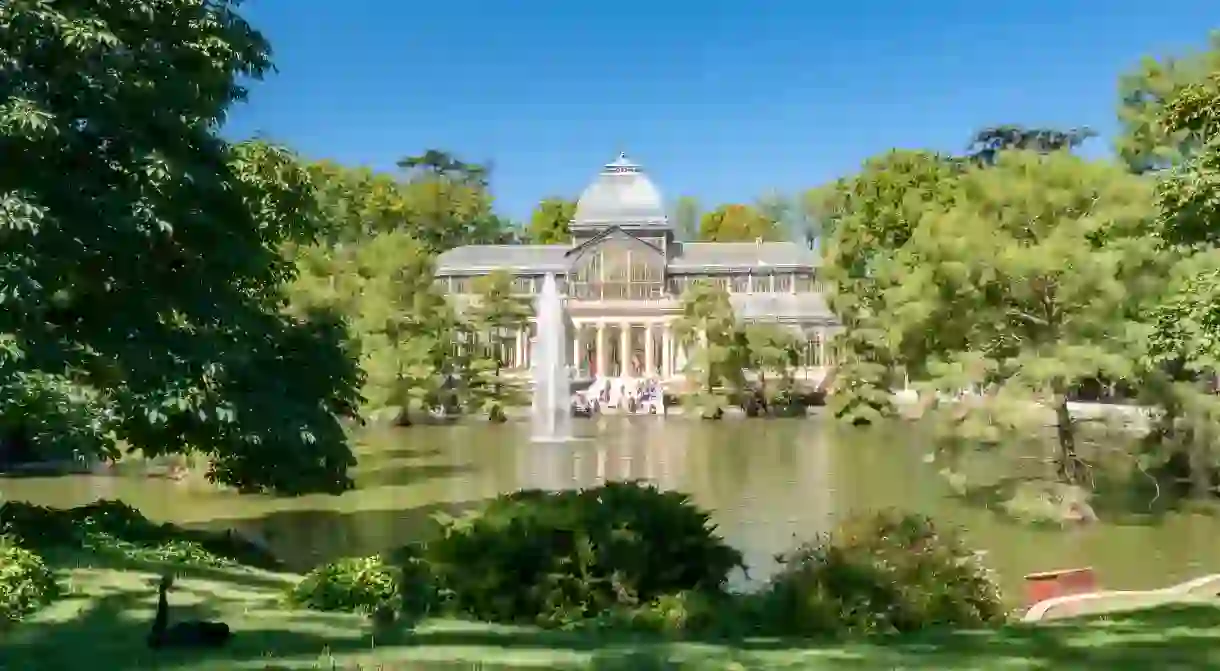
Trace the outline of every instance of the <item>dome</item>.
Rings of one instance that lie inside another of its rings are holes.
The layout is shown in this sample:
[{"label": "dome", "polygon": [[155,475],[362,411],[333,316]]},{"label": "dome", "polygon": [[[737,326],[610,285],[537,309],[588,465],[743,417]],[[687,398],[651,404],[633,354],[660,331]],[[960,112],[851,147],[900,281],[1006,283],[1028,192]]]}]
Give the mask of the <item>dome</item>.
[{"label": "dome", "polygon": [[660,193],[639,165],[635,164],[623,153],[616,160],[606,165],[593,183],[586,188],[578,200],[573,223],[574,227],[639,226],[659,227],[667,225],[667,218]]}]

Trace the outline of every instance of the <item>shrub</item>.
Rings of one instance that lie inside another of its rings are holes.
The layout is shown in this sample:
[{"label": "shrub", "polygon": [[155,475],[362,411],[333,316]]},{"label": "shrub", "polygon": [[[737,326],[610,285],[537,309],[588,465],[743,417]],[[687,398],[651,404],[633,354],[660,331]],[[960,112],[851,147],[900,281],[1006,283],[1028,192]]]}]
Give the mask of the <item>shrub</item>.
[{"label": "shrub", "polygon": [[444,524],[438,537],[427,545],[427,556],[439,587],[452,608],[479,619],[497,622],[531,621],[544,626],[561,626],[643,604],[662,596],[685,591],[721,592],[732,569],[742,566],[742,556],[718,537],[707,513],[694,506],[686,495],[635,483],[614,483],[593,489],[556,492],[528,490],[499,497],[476,514]]},{"label": "shrub", "polygon": [[0,505],[0,525],[6,525],[25,546],[47,552],[80,551],[102,555],[117,555],[129,558],[197,565],[216,565],[234,562],[271,569],[280,568],[282,564],[261,547],[234,534],[186,529],[170,524],[155,523],[133,508],[119,501],[101,500],[70,509],[55,509],[12,501]]},{"label": "shrub", "polygon": [[322,611],[335,611],[373,613],[386,607],[396,612],[401,609],[401,571],[378,555],[360,558],[345,558],[320,566],[307,573],[301,581],[289,590],[288,600],[292,605]]},{"label": "shrub", "polygon": [[19,546],[12,536],[0,535],[0,625],[17,621],[51,601],[59,595],[59,588],[52,573],[40,556]]},{"label": "shrub", "polygon": [[438,592],[435,577],[426,556],[427,545],[418,542],[403,546],[388,554],[388,560],[399,574],[399,604],[401,612],[411,617],[427,616],[438,604]]},{"label": "shrub", "polygon": [[832,533],[815,543],[803,545],[779,558],[783,566],[761,597],[766,627],[779,635],[878,634],[909,632],[936,626],[977,627],[1002,622],[1004,610],[999,590],[991,574],[953,531],[940,530],[926,517],[889,511],[850,519]]}]

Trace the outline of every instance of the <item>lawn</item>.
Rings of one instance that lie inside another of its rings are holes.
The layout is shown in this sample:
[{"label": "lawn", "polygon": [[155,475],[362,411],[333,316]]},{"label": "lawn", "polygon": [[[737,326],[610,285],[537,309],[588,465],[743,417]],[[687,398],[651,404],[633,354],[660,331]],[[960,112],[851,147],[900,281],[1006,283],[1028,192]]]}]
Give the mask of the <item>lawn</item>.
[{"label": "lawn", "polygon": [[377,632],[365,617],[284,610],[277,599],[293,576],[245,569],[185,568],[170,595],[171,617],[222,619],[237,632],[229,647],[219,651],[153,653],[143,645],[155,604],[154,584],[161,567],[149,564],[63,569],[70,594],[0,637],[0,668],[5,671],[89,669],[95,671],[162,669],[213,671],[221,669],[547,669],[760,669],[927,670],[1046,669],[1164,670],[1220,668],[1220,608],[1208,606],[1167,607],[1094,620],[1009,627],[996,632],[959,632],[873,643],[819,645],[755,639],[725,643],[671,643],[655,638],[567,633],[439,620]]}]

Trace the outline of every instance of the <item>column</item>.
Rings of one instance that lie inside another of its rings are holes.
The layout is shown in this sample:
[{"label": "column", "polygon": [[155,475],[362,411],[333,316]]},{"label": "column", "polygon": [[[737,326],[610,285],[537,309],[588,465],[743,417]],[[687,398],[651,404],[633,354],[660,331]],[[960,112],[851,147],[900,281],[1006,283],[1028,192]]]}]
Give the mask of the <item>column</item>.
[{"label": "column", "polygon": [[606,323],[598,321],[596,325],[596,339],[595,343],[596,375],[603,377],[608,377],[606,350]]},{"label": "column", "polygon": [[583,327],[583,323],[579,322],[573,322],[573,332],[571,346],[571,365],[575,376],[580,375],[581,353],[580,349],[581,341],[581,331]]},{"label": "column", "polygon": [[645,354],[644,373],[646,377],[658,376],[655,366],[654,341],[654,332],[655,322],[647,322],[645,325]]},{"label": "column", "polygon": [[513,368],[524,368],[524,363],[523,345],[524,339],[524,329],[518,329],[516,335],[513,356]]},{"label": "column", "polygon": [[673,377],[673,346],[671,324],[667,322],[662,324],[662,362],[660,375],[664,380]]},{"label": "column", "polygon": [[630,356],[631,334],[631,323],[626,321],[620,322],[620,335],[619,358],[620,366],[619,375],[626,378],[630,373]]},{"label": "column", "polygon": [[819,329],[818,332],[819,336],[817,345],[818,349],[818,357],[819,365],[824,368],[828,367],[828,363],[826,358],[825,347],[827,334],[825,329]]}]

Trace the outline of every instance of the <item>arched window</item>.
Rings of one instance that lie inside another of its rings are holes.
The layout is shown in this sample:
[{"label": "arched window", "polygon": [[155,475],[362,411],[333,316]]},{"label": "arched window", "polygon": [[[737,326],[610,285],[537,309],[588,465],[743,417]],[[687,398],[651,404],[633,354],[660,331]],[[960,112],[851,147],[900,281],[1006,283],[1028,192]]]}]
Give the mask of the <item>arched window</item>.
[{"label": "arched window", "polygon": [[661,298],[664,294],[664,261],[658,253],[632,241],[620,239],[611,239],[603,242],[580,259],[572,270],[569,295],[577,299],[590,300],[648,300]]}]

